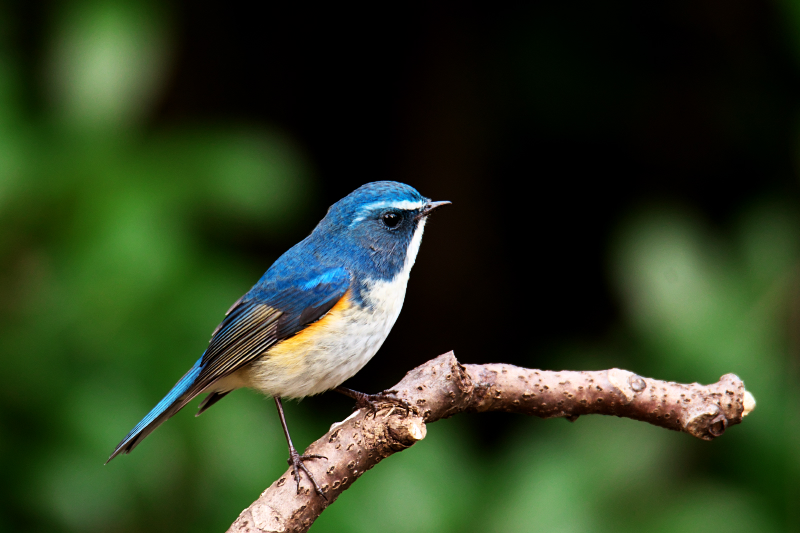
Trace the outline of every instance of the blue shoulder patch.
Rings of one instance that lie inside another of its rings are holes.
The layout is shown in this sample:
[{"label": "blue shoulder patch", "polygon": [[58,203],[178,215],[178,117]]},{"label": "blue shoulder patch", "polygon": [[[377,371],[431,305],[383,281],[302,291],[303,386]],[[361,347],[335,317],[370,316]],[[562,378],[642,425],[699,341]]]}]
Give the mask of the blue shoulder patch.
[{"label": "blue shoulder patch", "polygon": [[293,335],[323,316],[345,295],[351,284],[351,275],[345,268],[334,268],[321,272],[317,270],[311,273],[311,277],[307,281],[293,280],[278,284],[281,289],[271,296],[266,290],[260,292],[257,297],[282,312],[277,325],[277,336],[279,340]]},{"label": "blue shoulder patch", "polygon": [[336,281],[337,279],[342,277],[342,273],[347,274],[343,269],[339,268],[330,270],[313,278],[302,285],[302,288],[306,290],[311,290],[322,284],[330,284]]}]

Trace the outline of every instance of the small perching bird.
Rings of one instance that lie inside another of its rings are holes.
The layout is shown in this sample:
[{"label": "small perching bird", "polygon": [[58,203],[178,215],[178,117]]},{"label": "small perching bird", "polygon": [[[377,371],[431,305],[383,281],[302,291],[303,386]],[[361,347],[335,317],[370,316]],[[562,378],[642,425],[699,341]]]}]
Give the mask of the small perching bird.
[{"label": "small perching bird", "polygon": [[339,386],[363,367],[382,345],[401,311],[410,271],[416,259],[427,218],[436,209],[451,202],[432,202],[406,184],[385,181],[366,184],[333,205],[311,234],[280,257],[251,289],[229,309],[224,320],[216,329],[205,352],[164,398],[124,438],[109,457],[109,461],[121,453],[128,453],[144,438],[201,393],[209,393],[200,404],[197,416],[235,389],[243,387],[253,388],[275,399],[289,449],[289,461],[300,491],[299,469],[305,471],[318,493],[324,495],[302,461],[322,457],[299,455],[292,442],[285,421],[281,398],[301,398],[334,389],[356,399],[359,406],[385,401],[403,403],[389,394],[366,395]]}]

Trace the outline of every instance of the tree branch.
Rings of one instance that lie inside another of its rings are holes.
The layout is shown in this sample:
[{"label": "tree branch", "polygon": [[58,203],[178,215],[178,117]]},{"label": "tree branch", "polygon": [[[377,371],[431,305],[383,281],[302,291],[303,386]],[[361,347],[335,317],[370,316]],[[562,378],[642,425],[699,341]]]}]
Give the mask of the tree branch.
[{"label": "tree branch", "polygon": [[412,370],[394,388],[398,396],[413,404],[415,412],[408,414],[396,408],[382,411],[376,416],[364,409],[355,412],[343,422],[334,424],[329,432],[311,445],[304,453],[327,456],[327,460],[314,460],[306,463],[328,499],[317,496],[307,479],[302,479],[299,495],[289,469],[242,513],[229,529],[230,533],[293,532],[307,531],[315,519],[365,472],[393,453],[404,450],[426,436],[426,424],[464,412],[504,411],[532,415],[543,418],[562,417],[575,421],[580,415],[593,414],[616,415],[687,433],[704,440],[711,440],[722,435],[729,426],[737,424],[755,407],[755,401],[736,374],[725,374],[717,383],[705,386],[694,383],[689,385],[644,378],[625,370],[615,369],[599,371],[543,371],[503,364],[461,365],[450,351]]}]

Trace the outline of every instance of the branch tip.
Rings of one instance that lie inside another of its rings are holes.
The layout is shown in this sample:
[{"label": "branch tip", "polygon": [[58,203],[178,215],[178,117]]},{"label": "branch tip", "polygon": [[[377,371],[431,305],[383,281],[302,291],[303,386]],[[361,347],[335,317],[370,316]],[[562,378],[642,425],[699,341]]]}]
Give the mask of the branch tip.
[{"label": "branch tip", "polygon": [[754,397],[750,392],[745,390],[744,393],[744,401],[743,399],[744,409],[742,415],[743,418],[753,411],[756,407],[756,401]]}]

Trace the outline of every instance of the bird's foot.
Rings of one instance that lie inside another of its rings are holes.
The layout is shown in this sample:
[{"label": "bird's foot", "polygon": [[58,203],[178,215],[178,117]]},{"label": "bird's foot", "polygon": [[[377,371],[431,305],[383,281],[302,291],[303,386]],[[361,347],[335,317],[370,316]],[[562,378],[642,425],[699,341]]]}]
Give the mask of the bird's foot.
[{"label": "bird's foot", "polygon": [[320,495],[323,499],[327,500],[327,498],[322,491],[311,473],[304,464],[304,461],[312,459],[328,459],[325,456],[312,454],[306,455],[300,455],[294,447],[291,447],[289,451],[290,452],[290,456],[287,462],[292,468],[294,477],[297,484],[297,493],[301,494],[300,481],[300,470],[304,471],[315,488],[316,493]]},{"label": "bird's foot", "polygon": [[389,406],[391,411],[385,416],[391,415],[397,409],[402,409],[407,414],[414,412],[414,407],[407,401],[396,396],[398,390],[387,390],[377,394],[367,394],[340,387],[337,390],[355,399],[356,403],[354,409],[367,408],[375,417],[379,411]]}]

